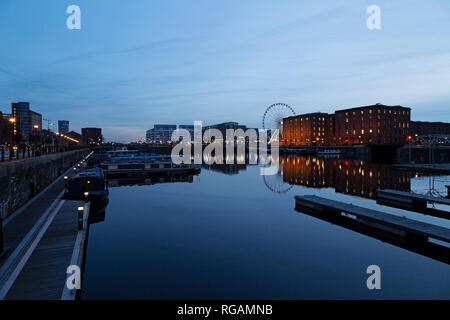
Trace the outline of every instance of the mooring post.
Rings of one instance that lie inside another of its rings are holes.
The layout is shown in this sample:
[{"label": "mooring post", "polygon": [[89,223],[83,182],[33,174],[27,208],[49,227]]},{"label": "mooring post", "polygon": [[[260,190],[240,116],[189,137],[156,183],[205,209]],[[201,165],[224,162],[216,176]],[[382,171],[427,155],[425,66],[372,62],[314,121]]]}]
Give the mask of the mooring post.
[{"label": "mooring post", "polygon": [[6,147],[2,146],[1,151],[1,161],[4,162],[5,158],[5,148]]},{"label": "mooring post", "polygon": [[84,210],[84,206],[78,206],[78,229],[81,230],[83,229],[83,220]]}]

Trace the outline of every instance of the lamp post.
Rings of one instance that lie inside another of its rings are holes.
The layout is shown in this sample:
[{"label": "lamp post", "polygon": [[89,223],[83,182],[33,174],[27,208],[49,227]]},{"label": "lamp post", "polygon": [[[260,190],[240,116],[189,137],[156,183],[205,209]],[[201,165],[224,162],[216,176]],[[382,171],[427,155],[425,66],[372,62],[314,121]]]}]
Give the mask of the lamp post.
[{"label": "lamp post", "polygon": [[78,206],[77,210],[78,212],[78,229],[81,230],[83,229],[83,218],[84,210],[84,206]]},{"label": "lamp post", "polygon": [[410,136],[408,136],[409,148],[409,161],[410,165],[412,162],[412,152],[411,148],[412,142],[412,137]]}]

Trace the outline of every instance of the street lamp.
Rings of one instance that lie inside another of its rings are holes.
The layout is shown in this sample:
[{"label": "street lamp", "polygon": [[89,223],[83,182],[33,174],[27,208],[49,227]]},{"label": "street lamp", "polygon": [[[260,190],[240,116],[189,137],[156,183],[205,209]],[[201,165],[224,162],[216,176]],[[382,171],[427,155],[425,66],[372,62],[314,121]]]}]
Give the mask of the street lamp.
[{"label": "street lamp", "polygon": [[408,151],[409,157],[409,162],[411,165],[412,161],[412,152],[411,148],[412,138],[413,137],[409,136],[407,138],[409,145],[409,153]]},{"label": "street lamp", "polygon": [[84,206],[80,206],[76,209],[78,209],[78,229],[81,230],[83,229],[83,220]]}]

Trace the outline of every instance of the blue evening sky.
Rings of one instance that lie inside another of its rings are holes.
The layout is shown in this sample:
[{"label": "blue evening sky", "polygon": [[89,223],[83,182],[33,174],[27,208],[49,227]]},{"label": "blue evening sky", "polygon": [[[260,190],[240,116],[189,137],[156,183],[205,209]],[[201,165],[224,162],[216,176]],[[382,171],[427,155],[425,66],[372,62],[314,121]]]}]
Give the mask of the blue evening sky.
[{"label": "blue evening sky", "polygon": [[[55,122],[60,119],[70,120],[71,128],[77,131],[86,126],[102,127],[106,139],[125,142],[144,138],[146,130],[156,123],[193,124],[193,120],[202,120],[204,124],[233,121],[260,128],[265,107],[276,102],[284,102],[292,106],[297,114],[316,111],[329,112],[339,108],[380,103],[412,107],[412,120],[450,121],[450,0],[415,1],[353,0],[348,1],[202,0],[40,0],[0,0],[0,111],[9,112],[12,101],[29,101],[34,109]],[[366,28],[366,9],[371,3],[381,7],[382,30],[372,32]],[[66,8],[72,4],[81,6],[82,30],[67,30],[66,25]]]}]

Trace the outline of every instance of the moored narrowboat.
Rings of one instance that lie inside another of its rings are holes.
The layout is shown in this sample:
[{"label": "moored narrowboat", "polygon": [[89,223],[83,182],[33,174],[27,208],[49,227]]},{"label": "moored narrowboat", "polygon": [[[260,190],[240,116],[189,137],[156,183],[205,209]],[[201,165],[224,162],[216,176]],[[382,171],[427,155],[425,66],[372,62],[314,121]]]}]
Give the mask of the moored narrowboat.
[{"label": "moored narrowboat", "polygon": [[64,197],[65,199],[76,200],[96,200],[108,197],[109,192],[108,189],[103,172],[100,168],[96,167],[82,170],[77,173],[72,177],[66,179],[66,185]]}]

